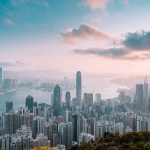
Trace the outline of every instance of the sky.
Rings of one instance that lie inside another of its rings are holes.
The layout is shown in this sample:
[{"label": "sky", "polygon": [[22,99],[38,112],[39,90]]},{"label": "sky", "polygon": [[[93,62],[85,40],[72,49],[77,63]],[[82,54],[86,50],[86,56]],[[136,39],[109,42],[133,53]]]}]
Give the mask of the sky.
[{"label": "sky", "polygon": [[150,74],[149,64],[150,60],[150,21],[149,17],[150,11],[150,0],[0,0],[0,65],[6,70],[60,70],[64,72],[75,72],[78,70],[91,73],[99,74],[103,73],[120,74]]}]

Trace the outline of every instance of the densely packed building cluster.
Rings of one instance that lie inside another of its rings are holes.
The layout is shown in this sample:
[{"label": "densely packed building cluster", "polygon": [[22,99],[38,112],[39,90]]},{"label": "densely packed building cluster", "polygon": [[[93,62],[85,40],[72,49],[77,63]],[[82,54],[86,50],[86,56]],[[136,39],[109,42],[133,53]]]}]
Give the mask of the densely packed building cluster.
[{"label": "densely packed building cluster", "polygon": [[102,100],[100,93],[95,94],[95,96],[91,93],[84,93],[82,99],[82,85],[81,72],[77,72],[76,81],[76,98],[71,99],[71,95],[69,91],[66,91],[65,102],[62,101],[61,89],[59,85],[56,85],[51,96],[52,96],[52,101],[51,105],[44,103],[37,104],[32,96],[27,96],[26,101],[26,106],[18,108],[18,111],[13,111],[13,102],[6,102],[6,112],[1,115],[0,122],[0,148],[4,148],[7,150],[26,150],[31,149],[35,147],[41,147],[45,146],[50,147],[55,147],[55,149],[62,149],[71,148],[71,146],[85,142],[86,143],[98,137],[103,137],[105,132],[119,133],[121,134],[133,131],[150,131],[150,118],[147,112],[149,111],[148,109],[149,99],[148,84],[146,81],[143,85],[137,83],[136,88],[135,96],[129,93],[121,90],[119,97],[105,100]]}]

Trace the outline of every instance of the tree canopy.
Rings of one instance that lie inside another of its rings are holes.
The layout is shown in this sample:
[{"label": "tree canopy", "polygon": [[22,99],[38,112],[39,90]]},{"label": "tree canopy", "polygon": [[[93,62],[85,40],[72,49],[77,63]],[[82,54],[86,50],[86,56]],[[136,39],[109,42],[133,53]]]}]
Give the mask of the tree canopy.
[{"label": "tree canopy", "polygon": [[144,132],[133,132],[127,133],[122,135],[118,133],[114,134],[115,133],[105,133],[103,138],[96,138],[95,141],[91,141],[87,143],[83,143],[79,146],[76,146],[78,145],[72,147],[71,150],[142,150],[150,150],[150,132],[146,131],[142,131]]}]

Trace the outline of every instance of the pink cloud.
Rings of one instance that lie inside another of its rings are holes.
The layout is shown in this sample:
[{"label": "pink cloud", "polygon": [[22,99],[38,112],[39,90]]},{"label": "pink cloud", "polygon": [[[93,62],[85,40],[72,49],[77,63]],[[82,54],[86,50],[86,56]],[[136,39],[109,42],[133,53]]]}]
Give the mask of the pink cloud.
[{"label": "pink cloud", "polygon": [[70,44],[72,44],[79,43],[79,42],[87,40],[92,39],[99,41],[99,42],[104,41],[108,39],[109,39],[109,37],[106,33],[95,27],[88,24],[81,24],[79,28],[80,29],[69,29],[65,32],[62,32],[61,35],[64,41]]},{"label": "pink cloud", "polygon": [[96,9],[102,9],[106,7],[109,3],[111,0],[86,0],[85,4],[87,5],[85,6],[89,6],[91,9],[95,10]]}]

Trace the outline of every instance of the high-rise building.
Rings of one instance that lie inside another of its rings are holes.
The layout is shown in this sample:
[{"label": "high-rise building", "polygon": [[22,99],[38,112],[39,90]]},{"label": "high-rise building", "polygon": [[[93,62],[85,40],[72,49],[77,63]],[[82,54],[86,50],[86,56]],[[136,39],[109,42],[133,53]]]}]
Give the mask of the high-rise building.
[{"label": "high-rise building", "polygon": [[78,105],[81,105],[82,93],[82,82],[81,73],[79,70],[76,75],[76,98],[78,102]]},{"label": "high-rise building", "polygon": [[4,121],[5,133],[8,134],[13,134],[13,113],[11,112],[7,113],[5,113],[4,116]]},{"label": "high-rise building", "polygon": [[54,133],[53,136],[53,147],[55,147],[62,142],[61,141],[60,135],[57,131],[57,133]]},{"label": "high-rise building", "polygon": [[82,142],[87,143],[92,140],[96,140],[95,139],[94,135],[88,133],[84,133],[82,132],[79,137],[79,144],[84,143]]},{"label": "high-rise building", "polygon": [[72,115],[73,121],[73,141],[76,141],[79,145],[79,136],[81,132],[81,114],[76,113]]},{"label": "high-rise building", "polygon": [[6,101],[6,112],[12,111],[13,109],[13,102],[10,102]]},{"label": "high-rise building", "polygon": [[38,134],[43,133],[44,133],[44,118],[42,117],[37,116],[37,117],[33,119],[33,126],[32,127],[33,135],[32,135],[34,139],[35,139]]},{"label": "high-rise building", "polygon": [[15,112],[7,112],[9,113],[5,113],[4,116],[4,121],[5,133],[8,134],[15,134],[17,130],[19,127],[19,114]]},{"label": "high-rise building", "polygon": [[101,94],[100,93],[96,93],[95,96],[95,100],[97,104],[101,105],[102,102],[100,101],[102,101],[101,96]]},{"label": "high-rise building", "polygon": [[0,67],[0,88],[2,88],[3,78],[3,74],[2,67]]},{"label": "high-rise building", "polygon": [[13,134],[15,134],[17,130],[18,128],[19,130],[19,114],[16,112],[14,112],[13,115]]},{"label": "high-rise building", "polygon": [[33,123],[33,113],[31,113],[27,111],[28,112],[23,113],[25,114],[20,114],[19,117],[19,125],[21,128],[22,125],[26,125],[28,127],[32,127]]},{"label": "high-rise building", "polygon": [[67,91],[65,96],[66,108],[67,109],[71,108],[70,107],[71,96],[69,91]]},{"label": "high-rise building", "polygon": [[61,139],[61,144],[65,145],[67,149],[68,148],[71,148],[72,144],[72,137],[73,139],[72,133],[73,129],[72,122],[66,122],[64,123],[60,123],[58,126],[58,132],[60,133]]},{"label": "high-rise building", "polygon": [[46,122],[45,124],[44,122],[44,135],[48,137],[48,141],[49,139],[52,143],[52,138],[53,132],[52,127],[53,127],[52,123],[50,123]]},{"label": "high-rise building", "polygon": [[145,78],[143,90],[144,106],[143,110],[144,108],[144,112],[149,112],[149,98],[148,85],[147,79]]},{"label": "high-rise building", "polygon": [[93,102],[93,94],[91,93],[84,93],[84,99],[83,97],[84,103],[85,105],[86,103],[89,107],[92,106]]},{"label": "high-rise building", "polygon": [[26,106],[28,109],[29,110],[31,111],[29,112],[33,112],[33,97],[30,95],[26,97]]},{"label": "high-rise building", "polygon": [[135,96],[136,100],[136,110],[139,111],[143,111],[143,84],[136,84],[136,98]]},{"label": "high-rise building", "polygon": [[53,96],[53,106],[54,114],[53,112],[54,116],[58,117],[61,113],[61,91],[59,85],[57,85],[54,87]]}]

